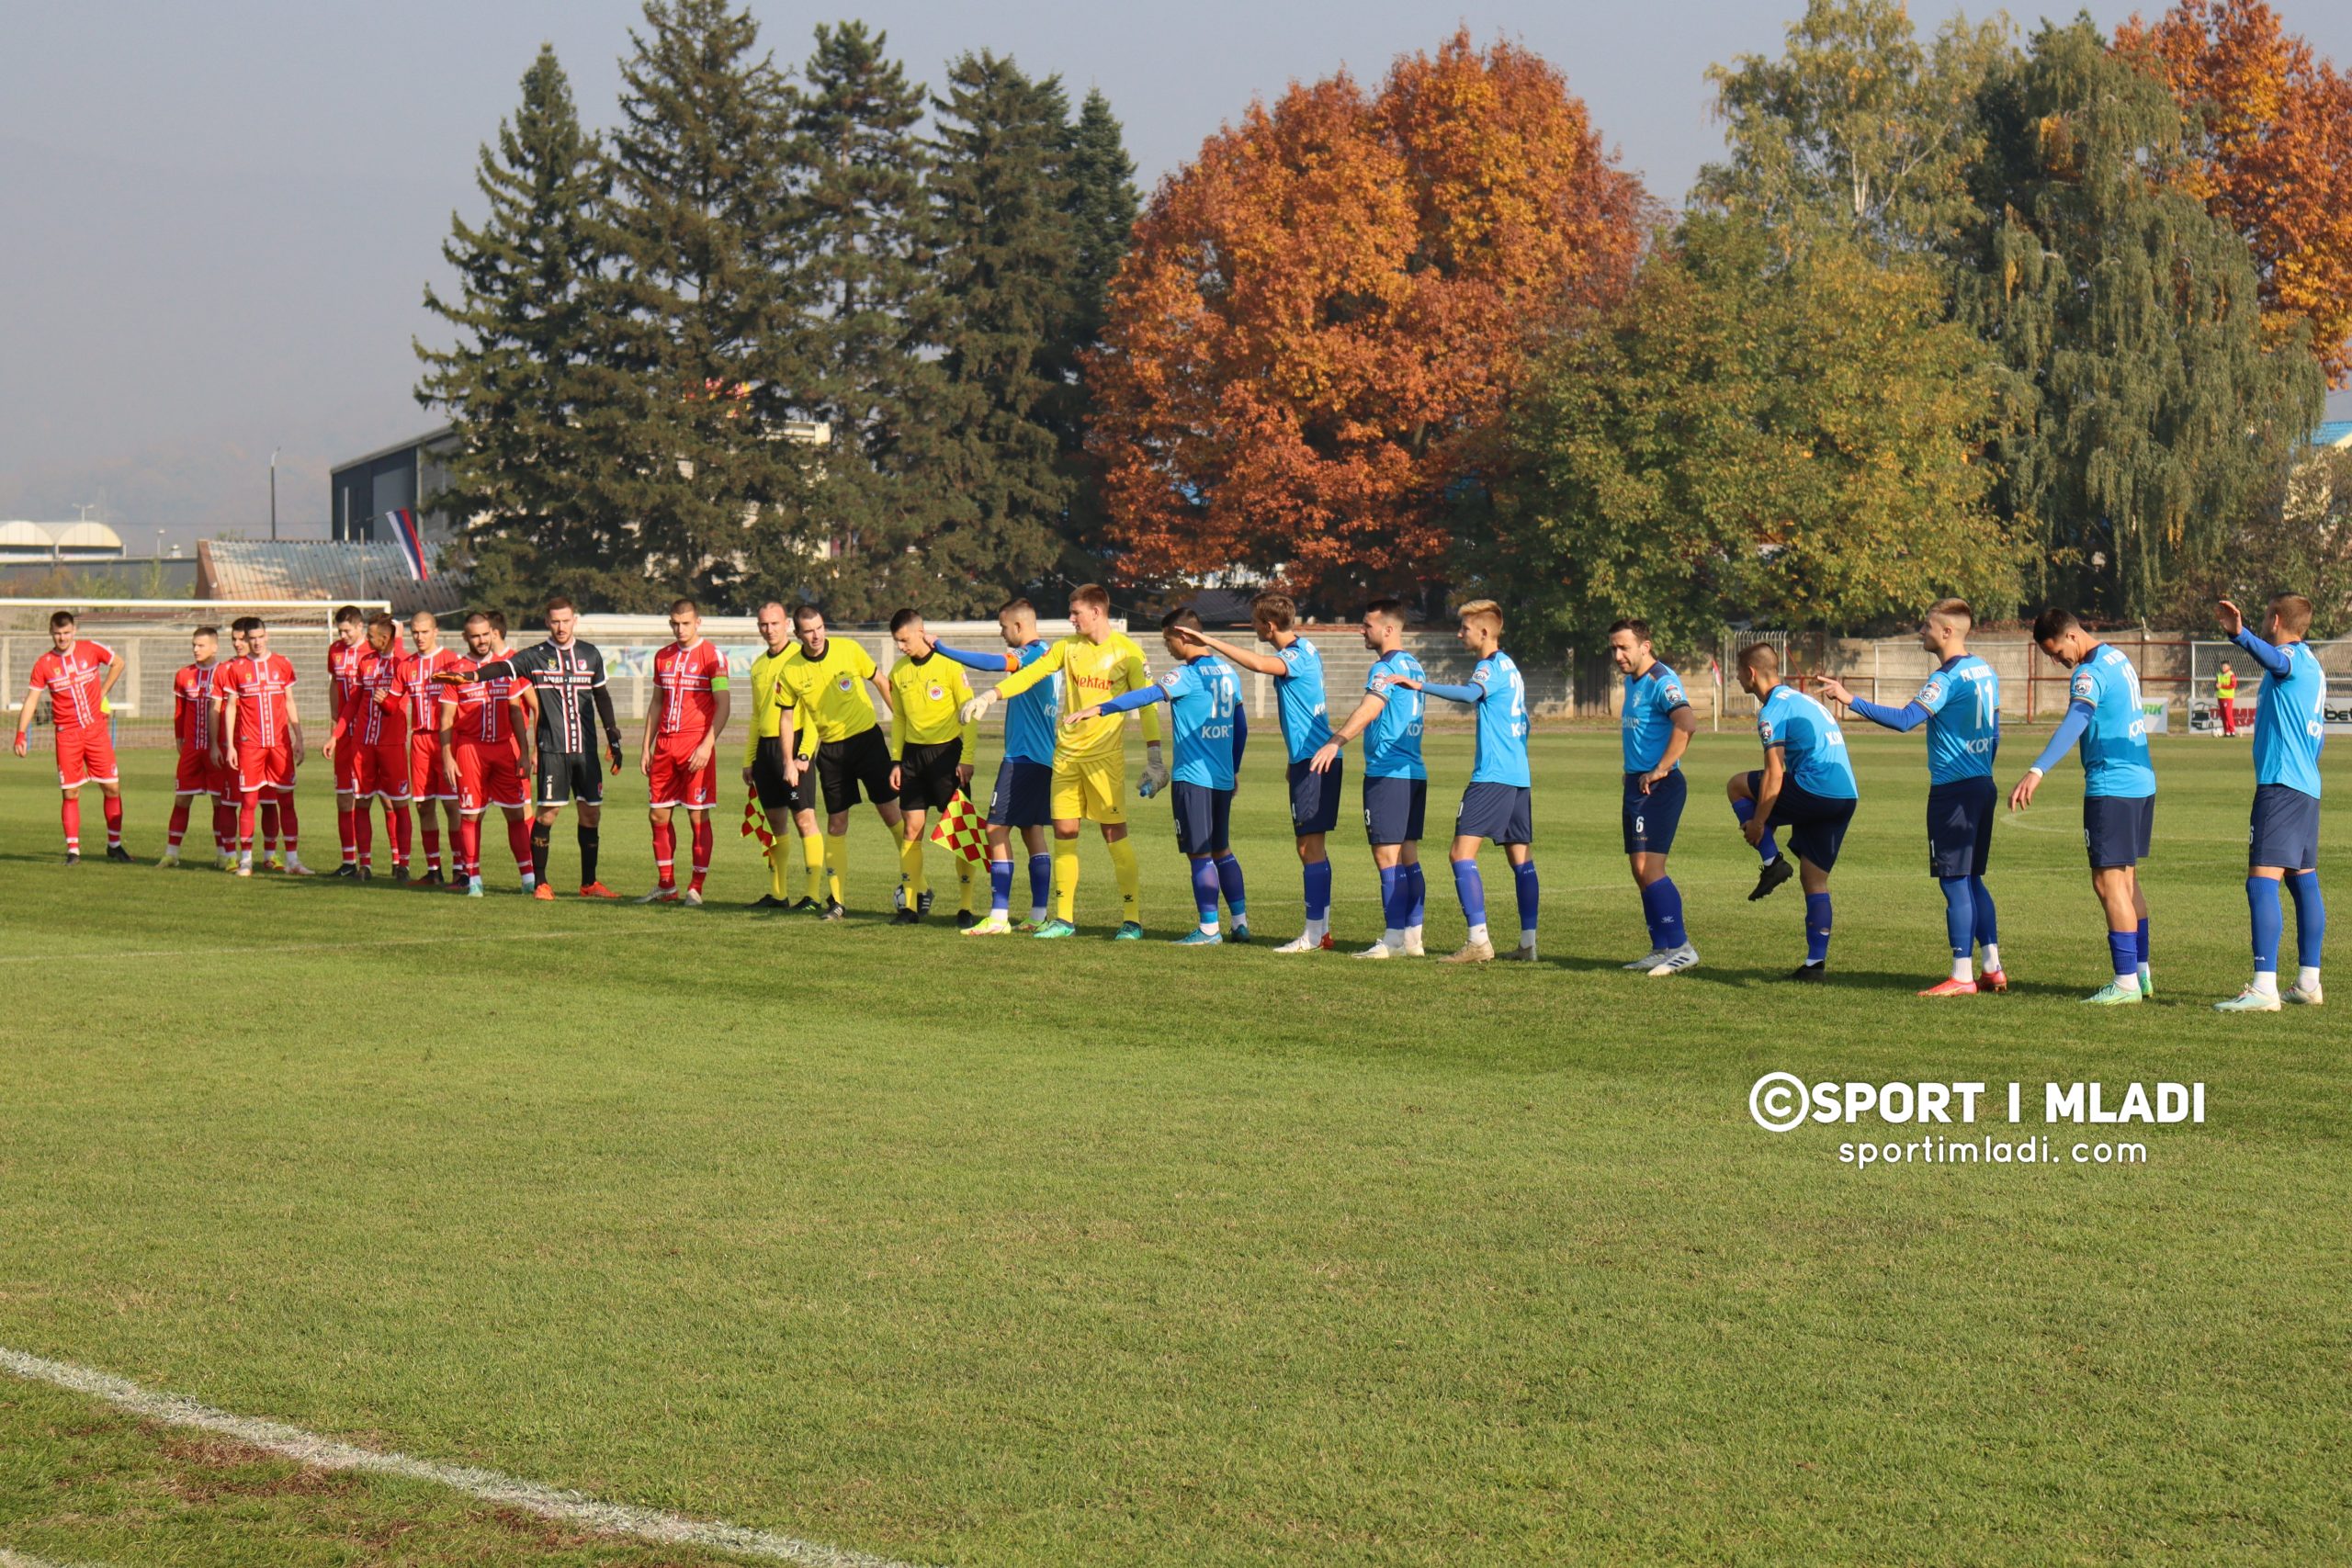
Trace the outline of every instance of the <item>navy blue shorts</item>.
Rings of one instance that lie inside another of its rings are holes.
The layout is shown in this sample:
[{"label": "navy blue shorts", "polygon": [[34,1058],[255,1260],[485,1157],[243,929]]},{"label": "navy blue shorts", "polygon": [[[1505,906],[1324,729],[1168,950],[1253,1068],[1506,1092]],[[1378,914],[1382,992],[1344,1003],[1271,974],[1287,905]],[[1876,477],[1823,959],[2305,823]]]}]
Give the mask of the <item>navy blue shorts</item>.
[{"label": "navy blue shorts", "polygon": [[1998,791],[1989,774],[1931,784],[1928,798],[1927,818],[1931,874],[1939,880],[1983,875],[1988,866]]},{"label": "navy blue shorts", "polygon": [[995,780],[986,817],[989,825],[1020,829],[1050,825],[1052,818],[1050,805],[1052,772],[1050,765],[1015,758],[1003,759]]},{"label": "navy blue shorts", "polygon": [[1363,781],[1362,793],[1364,819],[1368,841],[1374,846],[1396,845],[1417,841],[1423,836],[1428,786],[1428,780],[1399,777],[1367,777]]},{"label": "navy blue shorts", "polygon": [[1621,812],[1624,853],[1669,853],[1687,799],[1687,779],[1679,767],[1644,794],[1640,783],[1648,774],[1629,773],[1623,775],[1623,793]]},{"label": "navy blue shorts", "polygon": [[2290,872],[2316,870],[2320,799],[2283,784],[2258,784],[2254,798],[2250,825],[2250,866],[2279,867]]},{"label": "navy blue shorts", "polygon": [[1179,851],[1189,856],[1223,853],[1229,849],[1229,819],[1234,791],[1178,782],[1171,784],[1171,798]]},{"label": "navy blue shorts", "polygon": [[2090,865],[2095,869],[2131,867],[2151,853],[2154,798],[2153,795],[2144,797],[2086,796],[2083,802],[2084,835]]},{"label": "navy blue shorts", "polygon": [[1489,840],[1499,845],[1532,844],[1532,788],[1496,783],[1472,782],[1464,791],[1455,826],[1455,837],[1468,836]]},{"label": "navy blue shorts", "polygon": [[[1809,862],[1826,873],[1833,869],[1858,804],[1856,798],[1818,796],[1805,790],[1785,773],[1768,828],[1788,830],[1790,850],[1801,860]],[[1751,796],[1760,792],[1763,775],[1760,770],[1747,774]]]},{"label": "navy blue shorts", "polygon": [[1290,805],[1295,836],[1329,834],[1337,825],[1344,763],[1336,758],[1329,771],[1320,773],[1314,772],[1306,761],[1292,761],[1287,770]]}]

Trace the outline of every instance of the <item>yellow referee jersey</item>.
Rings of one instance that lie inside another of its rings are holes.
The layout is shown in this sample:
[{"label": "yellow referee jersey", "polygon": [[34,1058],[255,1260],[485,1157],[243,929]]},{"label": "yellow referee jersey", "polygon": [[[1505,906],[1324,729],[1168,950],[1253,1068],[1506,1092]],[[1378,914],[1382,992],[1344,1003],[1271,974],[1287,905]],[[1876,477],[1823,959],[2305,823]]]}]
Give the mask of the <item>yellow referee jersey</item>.
[{"label": "yellow referee jersey", "polygon": [[963,761],[976,761],[976,726],[962,723],[957,709],[973,695],[962,666],[933,653],[920,659],[901,656],[888,677],[894,707],[891,750],[894,758],[900,758],[907,744],[934,745],[961,739]]},{"label": "yellow referee jersey", "polygon": [[[743,766],[753,765],[762,740],[781,736],[784,714],[799,712],[793,691],[786,678],[786,663],[797,649],[795,644],[781,653],[762,653],[751,665],[752,716],[747,735]],[[800,729],[808,728],[805,719],[796,727]]]},{"label": "yellow referee jersey", "polygon": [[[1062,674],[1062,713],[1066,716],[1152,683],[1140,648],[1124,634],[1114,633],[1100,646],[1076,634],[1057,640],[1044,655],[994,688],[1004,698],[1018,695],[1059,671]],[[1123,749],[1124,715],[1101,716],[1078,726],[1057,726],[1056,764],[1119,756]],[[1139,709],[1145,739],[1157,743],[1161,738],[1158,704]]]},{"label": "yellow referee jersey", "polygon": [[798,645],[785,657],[783,675],[803,716],[801,748],[804,755],[813,755],[814,743],[836,743],[876,728],[878,723],[865,682],[876,674],[876,665],[859,645],[844,637],[829,637],[823,656],[811,660]]}]

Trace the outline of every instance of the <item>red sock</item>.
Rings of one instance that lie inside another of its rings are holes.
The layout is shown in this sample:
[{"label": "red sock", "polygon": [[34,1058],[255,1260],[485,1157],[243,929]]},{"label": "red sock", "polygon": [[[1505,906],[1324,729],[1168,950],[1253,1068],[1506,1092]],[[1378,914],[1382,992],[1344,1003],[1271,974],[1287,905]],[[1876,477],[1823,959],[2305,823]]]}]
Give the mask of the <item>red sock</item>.
[{"label": "red sock", "polygon": [[281,793],[278,801],[280,841],[288,856],[292,857],[298,855],[299,824],[297,810],[292,794],[290,790]]},{"label": "red sock", "polygon": [[714,844],[714,832],[708,812],[690,814],[692,855],[691,887],[698,893],[703,887],[712,856]]},{"label": "red sock", "polygon": [[674,886],[674,865],[675,836],[673,824],[668,822],[656,822],[652,829],[653,843],[658,885],[662,887]]},{"label": "red sock", "polygon": [[240,852],[250,854],[254,847],[257,815],[266,829],[268,843],[274,847],[276,827],[274,807],[259,806],[257,793],[249,792],[242,794],[239,810],[238,842]]},{"label": "red sock", "polygon": [[337,810],[339,844],[344,863],[350,865],[355,863],[357,830],[356,820],[356,814],[354,808],[338,803]]},{"label": "red sock", "polygon": [[78,797],[68,795],[62,797],[61,815],[66,851],[69,854],[79,854],[80,807]]},{"label": "red sock", "polygon": [[479,876],[481,822],[478,816],[461,816],[458,835],[457,856],[457,874],[467,877]]},{"label": "red sock", "polygon": [[352,814],[353,842],[358,867],[363,870],[371,869],[373,836],[372,809],[363,802]]},{"label": "red sock", "polygon": [[223,854],[233,853],[236,845],[237,815],[236,807],[224,799],[215,796],[213,809],[213,827],[217,851]]},{"label": "red sock", "polygon": [[[275,853],[278,848],[279,831],[279,816],[277,802],[273,799],[262,804],[259,815],[259,825],[266,852]],[[254,823],[249,816],[243,828],[243,848],[252,847]]]},{"label": "red sock", "polygon": [[175,853],[181,845],[190,818],[191,803],[189,796],[181,795],[175,798],[175,805],[167,823],[167,849]]},{"label": "red sock", "polygon": [[395,864],[405,868],[409,864],[412,843],[410,814],[405,805],[388,802],[387,808]]},{"label": "red sock", "polygon": [[106,823],[109,848],[120,847],[123,815],[122,802],[119,795],[107,795],[102,797],[102,810]]},{"label": "red sock", "polygon": [[428,802],[420,807],[419,823],[422,831],[424,850],[431,873],[439,874],[443,868],[440,829],[441,816],[435,803]]},{"label": "red sock", "polygon": [[509,818],[507,825],[507,834],[511,851],[515,858],[518,873],[527,874],[532,872],[529,818]]}]

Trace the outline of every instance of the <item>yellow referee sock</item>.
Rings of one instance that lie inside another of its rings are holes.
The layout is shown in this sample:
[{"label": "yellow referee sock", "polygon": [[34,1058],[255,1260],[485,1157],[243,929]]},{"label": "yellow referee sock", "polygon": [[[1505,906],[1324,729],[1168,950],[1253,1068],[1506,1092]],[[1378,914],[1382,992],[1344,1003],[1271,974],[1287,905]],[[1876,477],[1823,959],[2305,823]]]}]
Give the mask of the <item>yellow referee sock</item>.
[{"label": "yellow referee sock", "polygon": [[977,914],[978,881],[973,862],[959,853],[957,857],[957,871],[959,885],[959,913]]},{"label": "yellow referee sock", "polygon": [[1080,857],[1076,840],[1056,838],[1053,852],[1053,876],[1054,909],[1057,919],[1074,923],[1074,902],[1080,874]]},{"label": "yellow referee sock", "polygon": [[781,901],[786,897],[786,840],[776,837],[766,846],[764,852],[771,875],[771,896]]},{"label": "yellow referee sock", "polygon": [[803,836],[800,840],[805,870],[806,897],[822,903],[826,891],[827,861],[824,836],[813,833]]},{"label": "yellow referee sock", "polygon": [[922,839],[919,834],[910,834],[903,840],[900,850],[900,859],[902,876],[910,901],[926,889]]},{"label": "yellow referee sock", "polygon": [[824,840],[823,856],[831,901],[845,904],[843,893],[847,863],[846,835],[829,835]]},{"label": "yellow referee sock", "polygon": [[1125,836],[1107,843],[1121,895],[1123,920],[1140,922],[1140,872],[1131,836]]}]

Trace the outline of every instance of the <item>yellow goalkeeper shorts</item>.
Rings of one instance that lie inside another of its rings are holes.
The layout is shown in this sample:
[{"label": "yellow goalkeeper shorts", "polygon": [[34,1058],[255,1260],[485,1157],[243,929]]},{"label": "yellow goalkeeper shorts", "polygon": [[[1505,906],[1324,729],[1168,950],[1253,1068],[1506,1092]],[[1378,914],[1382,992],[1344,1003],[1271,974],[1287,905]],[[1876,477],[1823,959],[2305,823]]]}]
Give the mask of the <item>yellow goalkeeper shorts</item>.
[{"label": "yellow goalkeeper shorts", "polygon": [[1087,820],[1108,825],[1125,824],[1125,757],[1096,761],[1057,761],[1052,771],[1050,810],[1055,820]]}]

